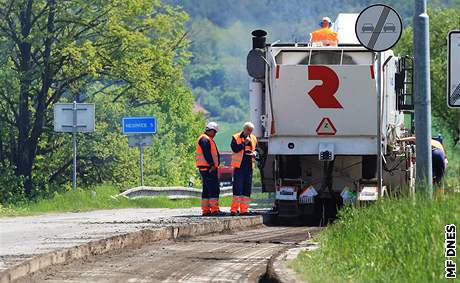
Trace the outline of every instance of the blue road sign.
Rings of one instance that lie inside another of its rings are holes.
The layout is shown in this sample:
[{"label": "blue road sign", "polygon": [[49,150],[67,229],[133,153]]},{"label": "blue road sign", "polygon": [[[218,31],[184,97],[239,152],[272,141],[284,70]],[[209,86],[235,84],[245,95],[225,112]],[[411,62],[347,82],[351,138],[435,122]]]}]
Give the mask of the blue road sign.
[{"label": "blue road sign", "polygon": [[154,117],[124,117],[122,120],[122,124],[123,134],[155,134],[156,132],[156,118]]}]

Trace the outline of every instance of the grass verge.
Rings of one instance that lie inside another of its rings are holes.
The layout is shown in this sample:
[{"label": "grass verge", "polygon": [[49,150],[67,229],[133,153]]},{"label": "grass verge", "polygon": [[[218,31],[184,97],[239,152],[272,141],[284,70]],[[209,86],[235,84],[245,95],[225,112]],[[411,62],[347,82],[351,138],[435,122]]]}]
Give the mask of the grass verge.
[{"label": "grass verge", "polygon": [[[288,264],[308,282],[444,282],[444,266],[446,258],[444,256],[444,230],[446,224],[454,224],[460,228],[460,197],[457,193],[434,200],[422,199],[385,199],[366,208],[345,208],[340,211],[340,220],[326,229],[319,237],[320,249],[308,252],[301,252],[297,258]],[[460,265],[458,256],[455,264]]]},{"label": "grass verge", "polygon": [[[40,214],[54,212],[76,212],[100,209],[131,208],[187,208],[200,206],[200,198],[191,198],[175,200],[171,200],[166,197],[140,198],[131,200],[123,197],[117,196],[119,192],[116,188],[107,185],[97,187],[92,190],[83,190],[79,189],[75,191],[68,191],[62,194],[56,193],[52,198],[46,199],[41,199],[36,201],[7,206],[0,206],[0,217],[11,216],[22,216]],[[221,206],[230,206],[231,202],[231,197],[221,197],[220,202]]]}]

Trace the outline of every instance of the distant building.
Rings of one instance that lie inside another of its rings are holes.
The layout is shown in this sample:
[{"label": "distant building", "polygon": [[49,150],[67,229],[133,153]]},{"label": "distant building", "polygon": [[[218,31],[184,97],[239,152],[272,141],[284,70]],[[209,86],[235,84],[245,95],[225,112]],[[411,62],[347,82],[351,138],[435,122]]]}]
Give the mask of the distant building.
[{"label": "distant building", "polygon": [[207,116],[207,119],[210,115],[209,111],[208,111],[197,102],[194,102],[192,109],[192,112],[195,113],[203,113],[206,118]]}]

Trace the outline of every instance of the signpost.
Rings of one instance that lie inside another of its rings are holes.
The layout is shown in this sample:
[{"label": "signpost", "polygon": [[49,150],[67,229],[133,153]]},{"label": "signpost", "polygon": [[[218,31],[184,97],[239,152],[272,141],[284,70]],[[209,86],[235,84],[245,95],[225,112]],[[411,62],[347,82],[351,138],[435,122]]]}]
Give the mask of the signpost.
[{"label": "signpost", "polygon": [[156,133],[156,117],[124,117],[122,120],[122,124],[123,134],[128,135],[128,142],[130,147],[134,147],[138,146],[140,155],[139,159],[140,165],[140,172],[141,186],[144,186],[143,165],[143,146],[147,146],[152,144],[152,134]]},{"label": "signpost", "polygon": [[456,108],[460,108],[460,45],[460,30],[451,30],[448,35],[448,69],[447,95],[447,99],[449,107]]},{"label": "signpost", "polygon": [[394,9],[389,6],[380,4],[376,4],[365,8],[358,16],[355,26],[355,33],[360,43],[366,48],[377,53],[376,75],[377,91],[377,175],[379,192],[382,192],[383,182],[382,151],[382,135],[381,114],[382,92],[382,57],[381,52],[391,49],[400,39],[402,32],[402,21],[399,15]]},{"label": "signpost", "polygon": [[73,156],[73,189],[76,189],[76,175],[77,161],[76,163],[77,155],[77,141],[76,143],[77,132],[93,132],[95,128],[95,105],[86,103],[76,103],[75,101],[72,103],[56,103],[54,106],[54,132],[72,132]]}]

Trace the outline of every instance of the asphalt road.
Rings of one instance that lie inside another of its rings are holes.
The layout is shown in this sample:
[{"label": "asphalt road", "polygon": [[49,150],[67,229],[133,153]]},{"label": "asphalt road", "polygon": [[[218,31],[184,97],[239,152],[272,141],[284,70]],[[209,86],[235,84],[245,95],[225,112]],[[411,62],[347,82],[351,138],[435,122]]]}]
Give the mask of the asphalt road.
[{"label": "asphalt road", "polygon": [[122,250],[75,261],[67,265],[51,267],[21,280],[21,282],[57,282],[61,283],[92,282],[100,283],[105,282],[258,282],[265,273],[269,259],[286,248],[294,247],[301,242],[317,234],[320,228],[314,227],[270,227],[264,226],[256,229],[236,232],[228,234],[210,235],[176,241],[164,241],[145,245],[139,248]]},{"label": "asphalt road", "polygon": [[176,224],[193,223],[208,221],[197,216],[201,214],[200,208],[188,208],[186,209],[129,209],[101,210],[88,212],[51,214],[35,216],[0,218],[0,271],[31,258],[36,255],[72,247],[96,240],[140,230],[164,227]]}]

